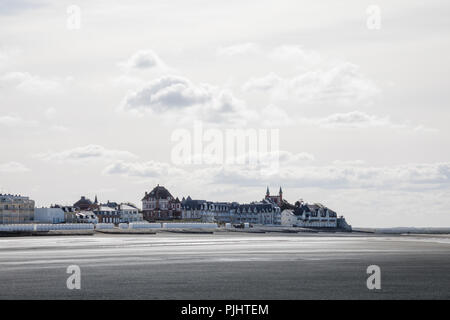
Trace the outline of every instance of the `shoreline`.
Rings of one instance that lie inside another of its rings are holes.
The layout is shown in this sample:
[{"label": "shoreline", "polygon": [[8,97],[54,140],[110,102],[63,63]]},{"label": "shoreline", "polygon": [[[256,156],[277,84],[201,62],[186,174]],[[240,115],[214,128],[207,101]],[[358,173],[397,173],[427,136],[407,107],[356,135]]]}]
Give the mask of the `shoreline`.
[{"label": "shoreline", "polygon": [[336,229],[331,230],[298,228],[294,227],[256,227],[247,229],[228,229],[224,228],[210,229],[183,229],[179,228],[165,229],[122,229],[118,228],[110,229],[88,230],[62,230],[40,231],[0,231],[0,238],[23,237],[67,236],[96,236],[145,235],[170,234],[210,235],[239,234],[270,234],[291,235],[303,237],[318,236],[360,237],[367,236],[373,237],[384,236],[399,236],[446,237],[450,237],[450,232],[423,232],[423,230],[418,230],[418,232],[382,232],[375,230],[361,230],[357,228],[351,231],[347,231]]}]

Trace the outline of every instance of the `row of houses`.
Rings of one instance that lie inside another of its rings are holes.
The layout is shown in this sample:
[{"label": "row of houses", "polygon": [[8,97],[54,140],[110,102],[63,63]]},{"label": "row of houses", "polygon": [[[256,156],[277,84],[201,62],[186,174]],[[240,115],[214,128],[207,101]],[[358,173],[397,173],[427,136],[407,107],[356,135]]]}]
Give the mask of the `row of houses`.
[{"label": "row of houses", "polygon": [[174,219],[191,220],[199,220],[205,222],[230,223],[245,223],[269,225],[276,225],[293,226],[313,228],[335,228],[352,229],[341,215],[339,218],[336,212],[319,203],[309,204],[305,203],[301,200],[292,205],[283,199],[283,192],[281,186],[277,195],[271,195],[268,186],[265,196],[261,201],[253,202],[246,204],[240,204],[236,202],[217,202],[197,199],[193,199],[189,196],[180,200],[174,197],[165,187],[157,185],[152,191],[146,193],[142,200],[143,216],[146,221],[153,222],[159,220],[170,220]]},{"label": "row of houses", "polygon": [[[84,196],[83,196],[71,206],[65,206],[55,205],[48,209],[61,210],[64,214],[64,218],[65,222],[74,223],[112,223],[116,224],[123,223],[139,222],[144,220],[142,214],[137,206],[131,203],[120,203],[107,201],[106,203],[99,203],[96,195],[94,202]],[[40,209],[36,209],[38,212]]]},{"label": "row of houses", "polygon": [[94,202],[83,196],[71,206],[53,205],[47,208],[34,208],[34,201],[19,195],[0,195],[0,224],[8,224],[37,222],[44,223],[112,223],[116,224],[145,221],[152,222],[164,220],[176,220],[240,224],[245,223],[267,225],[279,225],[324,228],[335,228],[341,225],[346,226],[345,219],[338,217],[336,212],[320,204],[308,204],[298,200],[293,206],[283,199],[283,193],[281,186],[277,195],[271,195],[268,187],[263,200],[241,204],[237,202],[218,202],[199,199],[193,199],[189,196],[181,199],[175,197],[163,186],[157,185],[150,192],[146,192],[142,200],[142,210],[132,203],[122,203],[112,202],[100,203],[95,195]]},{"label": "row of houses", "polygon": [[189,196],[180,200],[176,198],[163,186],[158,185],[151,191],[146,193],[142,200],[143,218],[148,221],[153,222],[159,220],[170,220],[174,219],[191,220],[199,220],[203,222],[234,223],[243,223],[245,222],[257,224],[281,224],[281,210],[276,201],[281,201],[282,193],[281,187],[279,196],[271,197],[268,192],[265,199],[247,204],[240,204],[236,202],[217,202],[199,199],[193,199]]},{"label": "row of houses", "polygon": [[49,207],[35,208],[35,202],[27,197],[19,195],[7,194],[0,194],[0,224],[15,224],[40,223],[112,223],[117,224],[143,221],[143,216],[138,207],[131,203],[114,203],[116,202],[99,203],[96,196],[93,202],[89,199],[83,196],[71,206],[53,205]]}]

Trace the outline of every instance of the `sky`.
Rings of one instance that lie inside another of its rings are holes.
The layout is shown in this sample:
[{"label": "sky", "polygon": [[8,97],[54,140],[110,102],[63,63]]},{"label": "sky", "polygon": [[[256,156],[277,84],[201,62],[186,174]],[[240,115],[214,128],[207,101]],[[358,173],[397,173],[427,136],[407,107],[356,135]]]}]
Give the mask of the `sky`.
[{"label": "sky", "polygon": [[[54,204],[73,204],[83,195],[92,199],[97,195],[100,201],[132,202],[140,205],[143,194],[158,184],[165,185],[174,196],[217,201],[247,202],[262,200],[268,185],[273,194],[282,186],[284,198],[292,203],[300,199],[310,203],[322,203],[345,217],[351,225],[362,227],[390,227],[401,226],[450,227],[450,134],[449,121],[450,26],[448,1],[289,1],[285,0],[231,1],[192,0],[187,1],[68,1],[0,0],[0,192],[31,196],[38,207]],[[244,130],[258,134],[258,159],[277,159],[275,167],[268,171],[251,164],[251,141],[241,155],[244,161],[226,162],[238,157],[230,151],[228,133]],[[272,136],[268,150],[261,149],[261,141]],[[216,154],[215,161],[207,161],[210,154]]]}]

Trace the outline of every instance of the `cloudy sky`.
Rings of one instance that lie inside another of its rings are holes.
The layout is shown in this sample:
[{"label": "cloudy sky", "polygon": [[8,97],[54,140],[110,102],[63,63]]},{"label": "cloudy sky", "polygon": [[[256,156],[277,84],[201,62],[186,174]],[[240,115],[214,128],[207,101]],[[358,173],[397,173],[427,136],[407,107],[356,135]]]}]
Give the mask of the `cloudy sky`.
[{"label": "cloudy sky", "polygon": [[[308,2],[280,0],[218,1],[205,0],[175,1],[68,1],[0,0],[0,191],[28,195],[41,207],[55,203],[73,204],[82,194],[92,198],[97,194],[100,200],[131,201],[139,204],[144,193],[159,183],[167,187],[173,195],[212,200],[248,202],[262,199],[267,185],[275,192],[282,185],[285,199],[294,202],[301,198],[308,202],[320,202],[344,215],[352,226],[450,226],[450,137],[449,118],[450,26],[448,1],[322,1]],[[250,165],[182,164],[172,161],[176,133],[192,133],[199,123],[205,129],[224,133],[234,128],[279,130],[279,170],[265,175]]]}]

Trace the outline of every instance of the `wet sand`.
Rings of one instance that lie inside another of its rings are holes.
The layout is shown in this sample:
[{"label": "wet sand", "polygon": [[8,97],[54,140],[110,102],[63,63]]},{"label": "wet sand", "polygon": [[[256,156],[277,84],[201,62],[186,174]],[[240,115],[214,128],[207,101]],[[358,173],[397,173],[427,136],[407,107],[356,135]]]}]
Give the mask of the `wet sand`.
[{"label": "wet sand", "polygon": [[[446,236],[418,235],[400,236],[337,234],[292,234],[280,233],[252,234],[220,232],[213,234],[158,233],[154,235],[115,235],[99,234],[88,236],[0,238],[0,299],[450,299],[450,238]],[[366,284],[366,267],[374,264],[381,267],[381,290],[368,290]],[[75,264],[81,268],[81,290],[69,290],[66,286],[67,275],[66,267]]]}]

